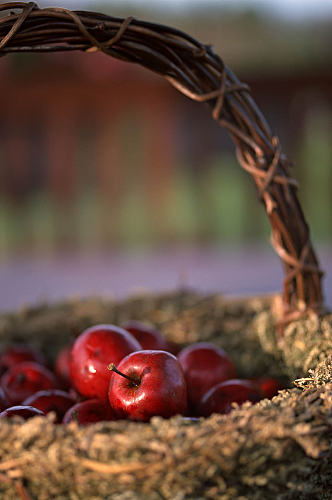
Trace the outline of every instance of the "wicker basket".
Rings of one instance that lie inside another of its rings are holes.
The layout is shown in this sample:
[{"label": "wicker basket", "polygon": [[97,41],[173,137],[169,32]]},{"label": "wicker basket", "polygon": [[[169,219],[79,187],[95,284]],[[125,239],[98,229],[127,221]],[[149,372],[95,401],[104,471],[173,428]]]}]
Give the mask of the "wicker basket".
[{"label": "wicker basket", "polygon": [[58,8],[40,9],[33,3],[14,2],[0,5],[0,11],[8,11],[0,20],[0,55],[13,52],[98,51],[125,61],[138,63],[163,76],[183,94],[211,108],[213,118],[230,132],[239,162],[252,176],[272,227],[272,243],[283,263],[285,274],[283,294],[275,296],[233,300],[181,291],[169,295],[132,297],[121,303],[94,299],[39,306],[0,316],[0,333],[2,346],[14,341],[28,342],[54,355],[67,342],[73,328],[80,330],[95,323],[110,322],[118,324],[132,318],[148,321],[159,327],[168,338],[184,345],[199,340],[209,340],[224,347],[236,361],[239,376],[254,376],[263,373],[282,376],[292,384],[271,401],[265,400],[253,406],[248,402],[227,416],[217,415],[196,421],[179,417],[166,420],[157,417],[147,424],[123,421],[103,422],[81,429],[75,422],[67,426],[55,425],[51,415],[46,418],[36,417],[24,423],[13,419],[0,423],[0,497],[6,499],[174,499],[329,499],[332,493],[332,317],[324,309],[321,284],[322,274],[309,237],[309,230],[296,195],[297,185],[290,173],[290,163],[253,100],[247,86],[241,83],[211,48],[172,28],[131,19],[120,19],[89,12],[74,12]]}]

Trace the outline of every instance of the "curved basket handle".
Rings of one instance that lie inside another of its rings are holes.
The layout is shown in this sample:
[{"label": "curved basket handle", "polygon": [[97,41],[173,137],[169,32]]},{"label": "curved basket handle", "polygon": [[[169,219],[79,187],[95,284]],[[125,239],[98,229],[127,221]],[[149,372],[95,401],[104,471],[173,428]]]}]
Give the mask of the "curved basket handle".
[{"label": "curved basket handle", "polygon": [[118,59],[139,64],[163,76],[177,89],[192,100],[208,104],[212,111],[212,116],[219,124],[227,129],[235,144],[237,157],[241,166],[251,174],[258,189],[258,195],[265,207],[272,229],[271,241],[283,264],[285,275],[283,287],[284,319],[291,319],[310,309],[320,312],[323,307],[323,301],[321,280],[323,275],[310,239],[309,230],[296,194],[297,184],[290,174],[291,163],[283,153],[277,137],[273,135],[262,114],[253,100],[247,85],[241,83],[210,46],[202,44],[188,35],[174,28],[137,20],[131,17],[124,19],[111,17],[103,14],[57,8],[39,9],[35,3],[11,2],[0,6],[0,11],[9,10],[9,15],[0,18],[0,55],[16,52],[101,51]]}]

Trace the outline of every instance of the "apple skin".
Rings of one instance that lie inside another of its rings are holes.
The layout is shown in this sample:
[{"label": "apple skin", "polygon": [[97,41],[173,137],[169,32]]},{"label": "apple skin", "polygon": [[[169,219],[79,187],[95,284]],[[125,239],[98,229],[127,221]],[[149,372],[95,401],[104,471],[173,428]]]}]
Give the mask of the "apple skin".
[{"label": "apple skin", "polygon": [[31,361],[26,361],[10,367],[1,378],[1,385],[11,405],[18,405],[28,397],[40,390],[55,389],[60,388],[59,382],[51,371],[42,365]]},{"label": "apple skin", "polygon": [[228,357],[224,350],[211,343],[205,342],[201,342],[190,345],[181,350],[178,355],[178,359],[182,367],[187,384],[188,392],[188,402],[192,412],[194,412],[202,397],[209,389],[218,383],[236,377],[236,371],[232,362]]},{"label": "apple skin", "polygon": [[106,402],[108,399],[108,391],[111,375],[107,367],[111,359],[114,363],[118,363],[128,354],[142,349],[140,344],[130,333],[123,329],[113,325],[102,324],[93,326],[81,333],[74,343],[71,351],[70,368],[70,375],[73,386],[81,395],[88,399],[94,398],[98,398]]},{"label": "apple skin", "polygon": [[278,394],[278,391],[283,389],[283,387],[278,380],[277,380],[273,378],[262,378],[264,379],[259,379],[259,387],[264,394],[267,398],[271,399]]},{"label": "apple skin", "polygon": [[0,412],[4,410],[10,406],[10,404],[4,391],[2,387],[0,387]]},{"label": "apple skin", "polygon": [[64,415],[68,409],[74,405],[77,401],[73,396],[66,392],[61,390],[54,389],[52,390],[45,390],[39,391],[34,394],[23,401],[22,405],[31,406],[40,410],[46,414],[52,411],[54,411],[56,415],[56,423],[60,423],[62,420]]},{"label": "apple skin", "polygon": [[167,343],[167,347],[165,350],[176,356],[177,356],[182,349],[184,347],[179,344],[171,340],[168,340]]},{"label": "apple skin", "polygon": [[204,394],[197,409],[197,415],[207,417],[213,413],[228,414],[232,409],[232,403],[235,402],[241,404],[246,401],[257,402],[262,399],[262,395],[255,383],[249,380],[241,379],[232,379],[220,383],[209,389],[206,394]]},{"label": "apple skin", "polygon": [[68,345],[62,349],[57,355],[54,364],[54,371],[57,375],[58,379],[62,381],[64,387],[67,388],[70,386],[70,366],[71,352],[72,346]]},{"label": "apple skin", "polygon": [[6,348],[0,355],[0,376],[4,373],[11,367],[25,361],[32,361],[44,365],[47,363],[43,354],[32,347],[24,344],[13,344]]},{"label": "apple skin", "polygon": [[67,424],[74,421],[81,425],[86,425],[100,421],[104,421],[117,420],[115,413],[107,402],[106,403],[97,398],[81,401],[68,409],[63,418],[63,423]]},{"label": "apple skin", "polygon": [[31,406],[21,405],[16,405],[18,406],[13,406],[8,408],[0,413],[0,419],[5,418],[11,418],[15,416],[19,416],[26,420],[32,417],[37,416],[45,416],[45,414],[40,410]]},{"label": "apple skin", "polygon": [[157,329],[150,327],[143,323],[139,321],[129,321],[121,326],[134,336],[138,341],[141,345],[143,350],[168,350],[168,346],[166,341],[162,335]]},{"label": "apple skin", "polygon": [[279,390],[285,389],[285,385],[284,387],[277,379],[270,377],[271,378],[263,377],[256,378],[258,377],[254,378],[250,378],[247,380],[249,380],[255,384],[258,390],[262,392],[263,397],[270,399],[277,395]]},{"label": "apple skin", "polygon": [[111,406],[119,418],[127,418],[138,421],[148,421],[154,416],[170,417],[178,414],[185,415],[187,407],[187,392],[185,379],[180,364],[175,356],[165,351],[155,350],[144,350],[127,355],[117,367],[119,371],[133,379],[136,383],[127,379],[116,373],[112,373],[108,397]]}]

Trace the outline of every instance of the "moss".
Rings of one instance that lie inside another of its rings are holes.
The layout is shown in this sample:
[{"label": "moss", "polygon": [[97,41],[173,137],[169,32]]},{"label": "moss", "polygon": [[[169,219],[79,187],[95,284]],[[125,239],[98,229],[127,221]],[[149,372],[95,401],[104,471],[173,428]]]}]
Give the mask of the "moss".
[{"label": "moss", "polygon": [[[247,403],[226,416],[216,415],[197,421],[177,417],[167,420],[156,417],[148,424],[125,421],[99,423],[83,428],[74,423],[64,426],[54,424],[51,415],[46,418],[36,417],[24,423],[18,419],[0,422],[0,498],[16,499],[27,493],[33,499],[114,499],[118,500],[145,499],[265,499],[327,499],[332,487],[332,376],[331,315],[323,318],[311,317],[289,324],[282,338],[277,335],[273,310],[274,297],[231,300],[218,296],[202,296],[195,293],[181,291],[176,293],[157,296],[145,295],[133,297],[119,303],[94,299],[81,301],[75,300],[53,305],[44,304],[37,308],[22,310],[12,315],[3,315],[0,319],[0,336],[2,344],[23,340],[43,348],[52,358],[60,347],[66,343],[73,333],[93,324],[107,322],[119,324],[128,319],[138,319],[151,322],[160,328],[168,338],[183,345],[200,340],[211,341],[223,347],[235,361],[240,376],[254,376],[260,374],[280,375],[289,381],[289,389],[281,391],[277,397],[253,405]],[[297,377],[294,385],[289,377]]]}]

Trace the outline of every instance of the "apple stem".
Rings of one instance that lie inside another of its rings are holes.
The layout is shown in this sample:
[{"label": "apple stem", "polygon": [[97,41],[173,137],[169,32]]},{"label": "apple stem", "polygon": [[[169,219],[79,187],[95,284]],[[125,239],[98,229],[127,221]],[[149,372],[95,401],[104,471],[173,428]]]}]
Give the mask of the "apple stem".
[{"label": "apple stem", "polygon": [[110,363],[108,366],[108,368],[109,370],[114,372],[132,382],[134,385],[139,386],[139,384],[138,380],[123,373],[118,370],[114,364],[115,363]]}]

